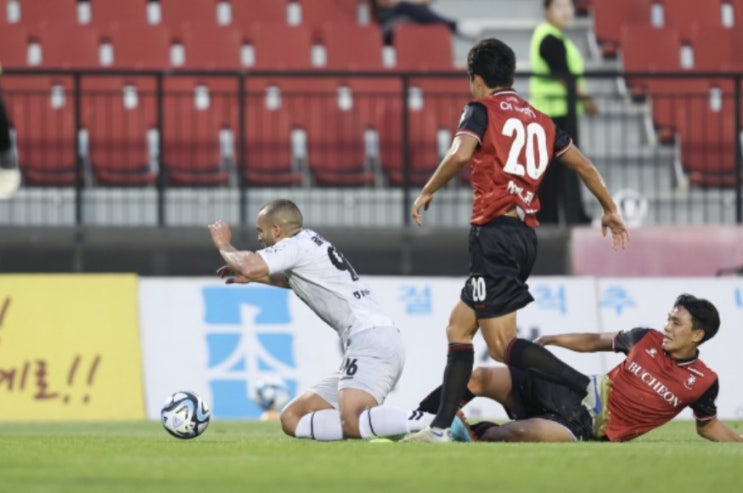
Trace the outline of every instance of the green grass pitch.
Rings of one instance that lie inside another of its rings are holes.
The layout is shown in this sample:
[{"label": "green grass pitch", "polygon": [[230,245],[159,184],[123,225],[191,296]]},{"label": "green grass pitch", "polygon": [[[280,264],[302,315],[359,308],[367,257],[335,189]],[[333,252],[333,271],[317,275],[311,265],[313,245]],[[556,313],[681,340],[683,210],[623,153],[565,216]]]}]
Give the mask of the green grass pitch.
[{"label": "green grass pitch", "polygon": [[[157,422],[0,423],[0,492],[124,492],[131,493],[164,492],[190,493],[257,492],[388,493],[398,492],[453,493],[476,491],[530,493],[633,492],[673,493],[709,491],[724,492],[743,491],[743,443],[711,443],[696,436],[693,422],[676,421],[635,441],[622,444],[596,443],[555,444],[410,444],[351,441],[327,443],[285,438],[276,422],[214,420],[201,438],[181,441],[168,435]],[[740,432],[743,422],[728,422]]]}]

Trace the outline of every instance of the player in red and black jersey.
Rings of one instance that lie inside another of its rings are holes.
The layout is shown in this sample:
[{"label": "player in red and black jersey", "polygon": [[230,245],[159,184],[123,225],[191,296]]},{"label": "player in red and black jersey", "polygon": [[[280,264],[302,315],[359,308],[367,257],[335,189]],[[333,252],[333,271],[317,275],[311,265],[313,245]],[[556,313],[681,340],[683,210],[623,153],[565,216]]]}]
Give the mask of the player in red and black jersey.
[{"label": "player in red and black jersey", "polygon": [[515,69],[515,56],[510,47],[496,39],[484,39],[471,49],[467,59],[471,93],[475,99],[466,106],[451,147],[414,202],[411,213],[416,223],[421,224],[421,212],[429,207],[436,192],[470,164],[474,200],[469,239],[470,272],[458,302],[451,312],[447,333],[449,348],[443,384],[440,391],[440,405],[431,426],[409,437],[406,441],[450,441],[450,427],[472,371],[474,359],[472,339],[480,328],[493,358],[515,367],[536,372],[548,379],[567,386],[586,398],[586,408],[596,410],[596,396],[591,380],[566,365],[542,347],[516,337],[516,311],[532,301],[526,282],[536,258],[537,240],[533,227],[538,225],[536,215],[540,207],[537,192],[546,170],[555,162],[575,170],[603,207],[602,232],[611,231],[614,248],[624,247],[628,232],[598,170],[572,143],[570,137],[558,128],[549,117],[533,108],[512,89]]},{"label": "player in red and black jersey", "polygon": [[545,345],[555,345],[581,352],[612,351],[626,353],[626,359],[610,371],[602,380],[603,409],[593,421],[581,403],[581,398],[571,390],[529,373],[507,367],[478,368],[474,372],[468,386],[473,395],[490,397],[500,402],[515,421],[499,426],[484,422],[476,426],[475,431],[481,441],[557,441],[590,440],[628,441],[664,424],[680,413],[687,406],[693,409],[698,435],[713,441],[743,441],[743,436],[718,420],[715,402],[719,389],[718,376],[699,359],[698,346],[715,335],[720,325],[719,313],[711,302],[684,293],[677,298],[663,331],[641,328],[612,333],[565,334],[541,337],[538,342]]}]

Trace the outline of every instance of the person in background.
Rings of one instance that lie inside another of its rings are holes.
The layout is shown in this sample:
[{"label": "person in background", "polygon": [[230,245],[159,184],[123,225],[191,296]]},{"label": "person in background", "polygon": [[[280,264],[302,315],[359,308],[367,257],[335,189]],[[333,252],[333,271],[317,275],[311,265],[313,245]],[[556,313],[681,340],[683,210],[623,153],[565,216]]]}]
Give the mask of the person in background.
[{"label": "person in background", "polygon": [[[530,51],[531,72],[541,75],[530,77],[530,103],[537,109],[551,117],[556,124],[570,135],[576,145],[579,141],[578,121],[577,116],[583,113],[590,115],[598,113],[598,107],[592,98],[586,94],[585,78],[580,77],[584,72],[584,63],[580,52],[564,31],[572,22],[575,12],[572,0],[543,0],[545,20],[536,27],[531,38]],[[576,172],[560,166],[550,166],[545,174],[539,194],[542,207],[537,217],[541,224],[561,224],[561,215],[565,224],[589,224],[591,219],[584,210],[580,182]],[[574,76],[577,100],[577,106],[572,114],[568,109],[568,85],[572,82],[565,76]]]},{"label": "person in background", "polygon": [[[21,175],[17,158],[12,145],[10,130],[10,121],[3,100],[2,92],[0,89],[0,199],[7,199],[13,196],[20,186],[21,182]],[[0,66],[0,74],[2,74],[2,66]]]},{"label": "person in background", "polygon": [[382,29],[385,45],[392,45],[395,26],[401,23],[433,24],[438,23],[445,24],[452,33],[467,39],[474,40],[480,36],[481,28],[471,21],[462,20],[458,21],[444,17],[434,11],[430,6],[433,0],[372,0],[373,16]]}]

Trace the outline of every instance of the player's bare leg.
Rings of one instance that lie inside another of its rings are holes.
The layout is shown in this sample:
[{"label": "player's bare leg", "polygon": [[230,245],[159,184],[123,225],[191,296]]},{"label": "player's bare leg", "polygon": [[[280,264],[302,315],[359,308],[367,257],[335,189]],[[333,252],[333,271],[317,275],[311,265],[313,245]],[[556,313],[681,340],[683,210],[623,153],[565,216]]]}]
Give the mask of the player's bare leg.
[{"label": "player's bare leg", "polygon": [[331,404],[314,392],[306,391],[290,402],[282,411],[280,417],[283,432],[290,436],[296,436],[297,428],[300,421],[303,417],[317,411],[333,409]]},{"label": "player's bare leg", "polygon": [[350,388],[346,388],[339,391],[339,399],[340,415],[343,433],[344,438],[361,438],[361,434],[359,430],[359,417],[364,410],[372,408],[379,404],[375,398],[370,394],[362,390]]},{"label": "player's bare leg", "polygon": [[541,418],[532,418],[528,419],[513,421],[501,426],[493,426],[489,428],[480,436],[479,441],[500,442],[573,442],[576,440],[572,432],[562,425],[553,421]]}]

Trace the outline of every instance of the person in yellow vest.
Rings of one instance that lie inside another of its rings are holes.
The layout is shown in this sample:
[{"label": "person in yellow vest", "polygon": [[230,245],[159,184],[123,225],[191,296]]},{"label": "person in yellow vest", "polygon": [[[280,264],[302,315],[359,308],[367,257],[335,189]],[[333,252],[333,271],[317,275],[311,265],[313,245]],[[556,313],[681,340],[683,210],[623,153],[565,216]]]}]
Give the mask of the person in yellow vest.
[{"label": "person in yellow vest", "polygon": [[[550,116],[557,125],[571,136],[574,143],[578,144],[578,116],[584,113],[591,115],[597,113],[598,109],[593,99],[586,94],[585,79],[581,76],[584,72],[584,63],[581,53],[564,31],[574,18],[575,10],[572,0],[543,0],[545,20],[536,27],[531,39],[530,50],[531,71],[536,74],[530,78],[530,102],[534,107]],[[536,218],[543,224],[556,224],[561,222],[561,208],[565,224],[582,224],[589,223],[590,219],[585,212],[581,196],[580,182],[576,173],[561,166],[549,166],[539,191],[541,209]],[[574,77],[577,105],[571,115],[568,104],[570,76]]]}]

